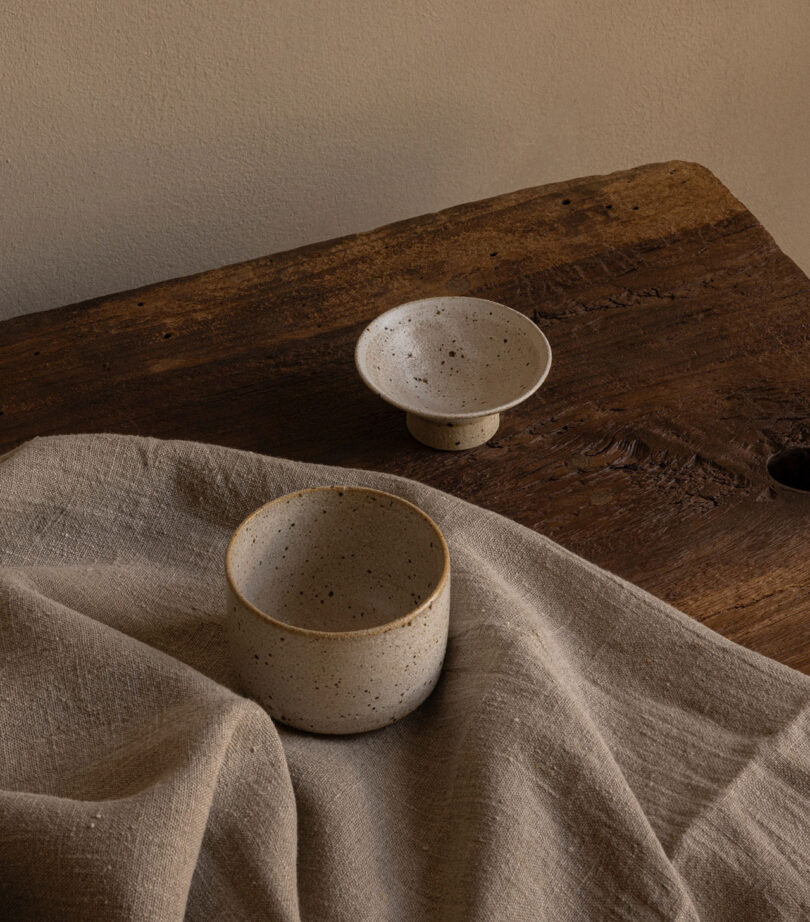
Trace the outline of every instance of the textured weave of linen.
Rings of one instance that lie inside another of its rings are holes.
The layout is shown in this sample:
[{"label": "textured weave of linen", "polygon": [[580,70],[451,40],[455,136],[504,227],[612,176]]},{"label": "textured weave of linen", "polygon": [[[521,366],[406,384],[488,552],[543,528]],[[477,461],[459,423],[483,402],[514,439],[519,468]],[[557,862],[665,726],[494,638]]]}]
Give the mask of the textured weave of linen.
[{"label": "textured weave of linen", "polygon": [[[749,920],[810,918],[810,679],[723,639],[667,605],[513,522],[415,482],[386,475],[309,465],[206,445],[117,436],[76,436],[33,440],[0,461],[0,918],[48,920],[350,920],[459,920]],[[281,493],[325,483],[365,484],[396,493],[422,506],[441,526],[451,547],[453,599],[448,654],[438,689],[418,711],[382,731],[347,737],[317,737],[275,725],[261,707],[235,692],[223,627],[223,555],[229,536],[246,513]]]}]

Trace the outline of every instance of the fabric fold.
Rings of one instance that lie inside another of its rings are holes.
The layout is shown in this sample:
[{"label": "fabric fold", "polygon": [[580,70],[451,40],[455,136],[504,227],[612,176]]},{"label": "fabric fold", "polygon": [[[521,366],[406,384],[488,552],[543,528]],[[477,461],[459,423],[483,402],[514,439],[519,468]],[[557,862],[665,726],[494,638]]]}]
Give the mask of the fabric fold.
[{"label": "fabric fold", "polygon": [[[729,920],[810,918],[810,678],[725,640],[673,608],[518,524],[421,484],[386,474],[297,463],[214,446],[110,435],[37,438],[0,460],[0,918],[72,920],[207,920],[500,922],[504,920]],[[317,737],[276,725],[259,706],[240,695],[229,663],[224,628],[223,552],[234,527],[251,510],[284,492],[325,483],[365,484],[396,493],[424,508],[442,528],[451,550],[453,593],[448,653],[440,684],[421,708],[383,731],[339,738]]]}]

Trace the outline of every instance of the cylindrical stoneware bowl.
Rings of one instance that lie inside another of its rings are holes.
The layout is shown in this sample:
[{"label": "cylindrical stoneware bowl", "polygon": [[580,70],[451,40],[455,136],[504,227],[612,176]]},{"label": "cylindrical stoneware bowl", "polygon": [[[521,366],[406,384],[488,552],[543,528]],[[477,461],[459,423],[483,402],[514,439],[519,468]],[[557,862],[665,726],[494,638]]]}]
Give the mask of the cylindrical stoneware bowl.
[{"label": "cylindrical stoneware bowl", "polygon": [[447,643],[450,596],[449,550],[439,528],[421,509],[397,496],[367,488],[328,485],[283,496],[259,508],[237,528],[226,553],[228,624],[231,653],[243,689],[282,723],[317,733],[345,734],[378,729],[406,715],[424,701],[438,681]]}]

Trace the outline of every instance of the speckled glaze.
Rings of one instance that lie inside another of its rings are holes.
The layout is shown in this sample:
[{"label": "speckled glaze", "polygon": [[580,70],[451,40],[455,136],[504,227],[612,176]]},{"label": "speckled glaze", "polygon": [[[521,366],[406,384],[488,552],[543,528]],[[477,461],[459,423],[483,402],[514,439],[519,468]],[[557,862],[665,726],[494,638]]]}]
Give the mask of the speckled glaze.
[{"label": "speckled glaze", "polygon": [[483,299],[462,297],[442,297],[409,302],[379,315],[361,334],[355,350],[355,364],[365,384],[386,401],[406,412],[409,431],[420,441],[432,447],[447,450],[461,450],[483,444],[497,432],[501,412],[522,402],[541,386],[551,366],[551,349],[545,336],[528,317],[501,304]]},{"label": "speckled glaze", "polygon": [[361,487],[331,486],[306,490],[280,497],[257,510],[237,528],[226,553],[228,631],[232,657],[244,690],[267,709],[273,718],[297,728],[319,733],[344,734],[376,729],[396,721],[420,705],[438,682],[447,642],[450,596],[449,551],[438,526],[418,507],[389,493]]}]

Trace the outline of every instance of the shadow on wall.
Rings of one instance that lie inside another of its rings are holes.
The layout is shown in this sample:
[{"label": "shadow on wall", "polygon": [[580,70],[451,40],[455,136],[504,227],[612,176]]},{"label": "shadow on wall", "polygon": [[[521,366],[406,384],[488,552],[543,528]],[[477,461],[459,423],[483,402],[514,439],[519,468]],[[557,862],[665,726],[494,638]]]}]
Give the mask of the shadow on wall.
[{"label": "shadow on wall", "polygon": [[[42,203],[33,222],[18,214],[15,236],[34,240],[42,259],[30,265],[31,246],[18,245],[9,252],[0,284],[0,316],[10,317],[203,270],[370,228],[368,214],[380,215],[374,227],[460,202],[483,183],[469,170],[466,152],[489,127],[457,108],[426,114],[427,107],[412,103],[409,113],[395,117],[391,109],[352,120],[343,112],[334,125],[299,122],[293,132],[256,131],[252,137],[174,137],[172,145],[145,144],[137,149],[86,150],[51,166],[28,157],[12,179],[15,187],[29,189]],[[494,173],[489,184],[472,198],[492,194],[500,178]],[[364,137],[362,127],[375,124],[375,138]],[[15,215],[6,213],[10,233]]]},{"label": "shadow on wall", "polygon": [[99,6],[80,0],[45,5],[9,0],[0,66],[3,130],[0,148],[0,316],[41,309],[237,261],[526,186],[675,158],[699,161],[715,172],[763,221],[787,250],[807,265],[810,188],[805,180],[810,131],[806,105],[810,36],[810,6],[803,0],[775,4],[659,4],[644,17],[630,0],[495,4],[457,0],[304,4],[247,0],[228,5],[192,0]]}]

